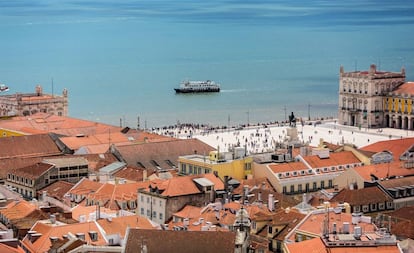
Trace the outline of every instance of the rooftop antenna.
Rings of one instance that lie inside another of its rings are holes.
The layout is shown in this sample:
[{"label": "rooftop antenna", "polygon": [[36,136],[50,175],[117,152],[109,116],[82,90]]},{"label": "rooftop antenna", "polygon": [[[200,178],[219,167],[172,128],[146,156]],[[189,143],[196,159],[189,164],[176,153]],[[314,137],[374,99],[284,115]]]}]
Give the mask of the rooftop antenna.
[{"label": "rooftop antenna", "polygon": [[137,130],[141,129],[140,128],[140,118],[138,115],[137,120]]}]

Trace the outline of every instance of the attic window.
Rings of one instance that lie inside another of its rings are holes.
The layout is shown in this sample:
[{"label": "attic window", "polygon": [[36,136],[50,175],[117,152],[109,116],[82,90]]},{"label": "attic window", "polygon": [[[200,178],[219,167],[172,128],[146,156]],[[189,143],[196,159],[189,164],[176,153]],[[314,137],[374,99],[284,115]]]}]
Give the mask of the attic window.
[{"label": "attic window", "polygon": [[300,173],[301,175],[305,175],[305,171],[301,171]]},{"label": "attic window", "polygon": [[330,170],[331,171],[335,171],[337,169],[335,167],[331,167]]},{"label": "attic window", "polygon": [[309,169],[308,172],[308,174],[312,174],[313,173],[312,169]]},{"label": "attic window", "polygon": [[175,164],[174,164],[169,160],[165,160],[166,163],[170,166],[174,168],[176,167]]},{"label": "attic window", "polygon": [[295,170],[293,173],[293,176],[297,176],[297,172]]},{"label": "attic window", "polygon": [[326,168],[323,168],[323,171],[326,172],[328,171],[328,168],[324,167]]},{"label": "attic window", "polygon": [[154,160],[149,161],[151,162],[151,164],[157,167],[160,167],[160,165]]},{"label": "attic window", "polygon": [[145,167],[142,163],[138,161],[137,164],[138,167],[146,169],[145,168]]},{"label": "attic window", "polygon": [[97,241],[98,239],[98,233],[95,231],[90,231],[88,232],[90,237],[92,241]]},{"label": "attic window", "polygon": [[286,177],[289,177],[290,175],[289,171],[288,173],[287,171],[285,174]]},{"label": "attic window", "polygon": [[280,178],[282,178],[282,173],[279,173],[278,176]]}]

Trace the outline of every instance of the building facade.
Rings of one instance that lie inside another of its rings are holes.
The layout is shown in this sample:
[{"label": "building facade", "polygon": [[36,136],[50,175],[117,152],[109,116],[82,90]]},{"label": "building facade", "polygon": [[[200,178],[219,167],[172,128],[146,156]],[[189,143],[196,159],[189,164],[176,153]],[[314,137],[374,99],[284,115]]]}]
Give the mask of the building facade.
[{"label": "building facade", "polygon": [[[378,71],[376,65],[372,64],[369,71],[363,71],[345,72],[343,66],[340,67],[339,84],[339,98],[338,102],[339,106],[338,116],[339,124],[362,127],[401,127],[402,124],[398,125],[396,121],[391,120],[398,117],[392,114],[396,112],[386,110],[385,102],[387,97],[393,97],[393,91],[405,82],[405,69],[403,68],[398,72]],[[392,116],[390,121],[390,112]]]},{"label": "building facade", "polygon": [[68,93],[67,89],[64,89],[61,96],[56,95],[52,94],[44,94],[43,90],[41,85],[37,85],[35,89],[35,93],[18,93],[11,95],[4,95],[0,96],[0,116],[26,116],[34,114],[38,112],[42,112],[60,116],[68,116]]},{"label": "building facade", "polygon": [[252,176],[252,168],[253,158],[250,156],[246,156],[245,153],[244,148],[240,148],[235,150],[234,152],[226,152],[220,153],[217,151],[211,151],[208,156],[196,154],[189,155],[185,156],[179,156],[178,161],[179,172],[184,175],[192,175],[212,173],[216,173],[222,179],[227,176],[240,180],[246,179],[250,176]]}]

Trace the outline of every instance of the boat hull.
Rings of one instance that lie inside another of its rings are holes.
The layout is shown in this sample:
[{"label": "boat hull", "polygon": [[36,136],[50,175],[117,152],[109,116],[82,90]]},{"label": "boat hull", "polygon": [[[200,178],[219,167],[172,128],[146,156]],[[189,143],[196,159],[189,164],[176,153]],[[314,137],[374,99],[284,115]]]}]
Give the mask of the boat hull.
[{"label": "boat hull", "polygon": [[174,88],[175,92],[178,93],[205,93],[216,92],[220,92],[220,88],[216,88],[200,89],[190,89],[178,88]]}]

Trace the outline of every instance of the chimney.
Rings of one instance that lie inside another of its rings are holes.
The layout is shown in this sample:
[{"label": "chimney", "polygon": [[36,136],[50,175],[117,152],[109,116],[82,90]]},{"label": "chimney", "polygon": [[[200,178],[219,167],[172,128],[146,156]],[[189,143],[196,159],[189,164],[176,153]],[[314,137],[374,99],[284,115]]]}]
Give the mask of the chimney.
[{"label": "chimney", "polygon": [[343,222],[343,233],[345,234],[349,234],[350,231],[349,226],[350,226],[349,222]]},{"label": "chimney", "polygon": [[270,211],[274,211],[274,199],[273,194],[269,194],[268,197],[268,208]]},{"label": "chimney", "polygon": [[375,74],[376,72],[376,65],[375,64],[371,64],[370,67],[369,75],[370,74]]}]

